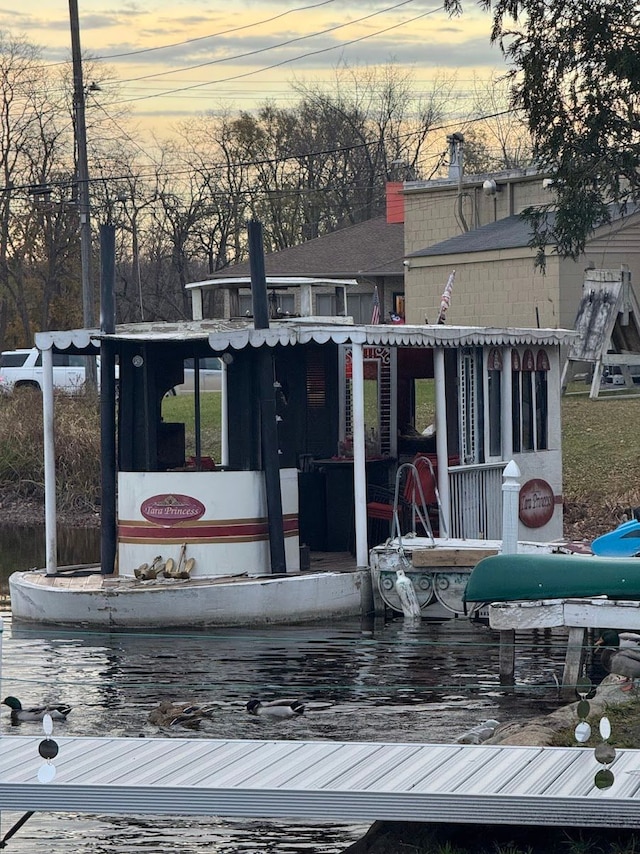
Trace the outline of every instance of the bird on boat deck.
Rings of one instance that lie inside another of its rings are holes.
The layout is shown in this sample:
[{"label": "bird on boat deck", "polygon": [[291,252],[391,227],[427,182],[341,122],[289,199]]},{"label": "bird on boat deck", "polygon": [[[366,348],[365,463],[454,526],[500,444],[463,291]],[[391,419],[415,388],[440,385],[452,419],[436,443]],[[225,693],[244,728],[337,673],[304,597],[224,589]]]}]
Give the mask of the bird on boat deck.
[{"label": "bird on boat deck", "polygon": [[158,706],[149,713],[148,718],[149,722],[160,727],[168,727],[179,725],[194,729],[198,728],[203,719],[211,717],[214,707],[195,703],[174,703],[169,700],[162,700]]},{"label": "bird on boat deck", "polygon": [[66,704],[51,704],[40,706],[34,706],[23,708],[20,700],[12,696],[8,696],[1,702],[11,708],[11,720],[13,725],[25,721],[42,721],[45,715],[49,714],[54,721],[65,721],[71,710],[71,706]]},{"label": "bird on boat deck", "polygon": [[246,709],[249,714],[256,716],[264,716],[283,719],[303,715],[305,710],[304,703],[298,700],[284,699],[269,701],[262,701],[258,699],[250,699],[246,705]]},{"label": "bird on boat deck", "polygon": [[632,689],[634,680],[640,679],[640,637],[636,635],[637,640],[633,640],[633,633],[621,633],[613,629],[604,629],[596,642],[596,646],[601,646],[600,658],[603,666],[608,673],[625,677],[620,689],[626,691]]}]

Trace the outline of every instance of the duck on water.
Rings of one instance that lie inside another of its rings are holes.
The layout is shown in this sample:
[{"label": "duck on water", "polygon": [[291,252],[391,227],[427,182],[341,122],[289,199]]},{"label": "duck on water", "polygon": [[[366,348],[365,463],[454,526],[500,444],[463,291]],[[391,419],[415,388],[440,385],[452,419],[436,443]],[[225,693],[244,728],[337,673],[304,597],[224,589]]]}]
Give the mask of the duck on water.
[{"label": "duck on water", "polygon": [[28,721],[42,721],[45,715],[49,714],[52,720],[61,721],[65,720],[71,711],[71,706],[63,703],[38,706],[23,707],[21,702],[17,697],[9,696],[2,701],[2,705],[7,705],[11,710],[11,720],[12,724]]}]

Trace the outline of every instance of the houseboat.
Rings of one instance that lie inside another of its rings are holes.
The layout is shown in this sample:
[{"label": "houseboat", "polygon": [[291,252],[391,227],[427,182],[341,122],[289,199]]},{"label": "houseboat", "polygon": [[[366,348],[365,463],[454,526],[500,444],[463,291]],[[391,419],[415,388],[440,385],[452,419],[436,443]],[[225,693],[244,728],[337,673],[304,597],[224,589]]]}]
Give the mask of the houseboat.
[{"label": "houseboat", "polygon": [[[46,567],[10,576],[12,610],[15,620],[114,629],[292,623],[354,615],[385,604],[400,611],[389,583],[400,565],[408,571],[426,609],[437,599],[445,614],[462,613],[463,582],[478,558],[499,548],[502,531],[502,478],[506,463],[514,459],[521,472],[518,537],[536,544],[562,538],[562,469],[560,419],[560,352],[574,333],[557,329],[503,329],[426,325],[354,325],[347,313],[349,282],[268,281],[268,321],[256,325],[255,318],[206,319],[202,309],[207,288],[247,289],[248,281],[217,280],[192,284],[193,320],[174,323],[146,323],[38,333],[35,343],[43,353],[46,491]],[[102,553],[97,567],[57,567],[56,546],[52,355],[55,351],[101,357],[102,435]],[[212,428],[198,383],[198,364],[214,356],[223,362],[221,455],[216,460],[208,443]],[[193,403],[194,447],[188,450],[186,424],[166,419],[167,395],[184,380],[185,362],[195,366]],[[398,531],[400,492],[408,505],[426,504],[424,530]],[[396,477],[399,467],[416,476],[416,456],[424,457],[433,484],[421,484],[419,502]],[[315,289],[335,288],[336,316],[313,315]],[[282,288],[295,288],[300,312],[283,316],[276,306]],[[118,365],[118,395],[113,379]]]}]

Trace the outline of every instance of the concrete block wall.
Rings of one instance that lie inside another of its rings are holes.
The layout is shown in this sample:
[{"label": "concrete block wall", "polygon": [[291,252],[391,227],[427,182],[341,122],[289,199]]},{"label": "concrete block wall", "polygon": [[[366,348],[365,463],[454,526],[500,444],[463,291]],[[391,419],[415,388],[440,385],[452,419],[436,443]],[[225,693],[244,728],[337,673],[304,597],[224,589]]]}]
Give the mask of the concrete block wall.
[{"label": "concrete block wall", "polygon": [[[404,197],[405,205],[405,254],[409,254],[462,233],[463,229],[456,215],[459,209],[458,200],[458,182],[440,180],[429,182],[410,182],[405,185]],[[497,187],[496,195],[487,195],[483,190],[483,183],[490,176],[468,176],[463,181],[462,211],[469,228],[477,228],[508,216],[512,213],[519,213],[527,207],[545,203],[550,200],[550,191],[543,188],[543,176],[527,174],[517,170],[509,173],[502,173],[494,177]]]},{"label": "concrete block wall", "polygon": [[[437,259],[438,263],[427,266],[412,266],[405,276],[407,323],[422,324],[427,317],[429,323],[436,323],[439,311],[441,295],[452,268],[456,270],[450,307],[446,315],[446,323],[452,325],[536,327],[539,319],[540,327],[557,329],[560,325],[553,309],[558,303],[558,259],[550,259],[545,275],[535,270],[532,253],[520,254],[513,250],[500,252],[474,253],[466,264],[453,256]],[[573,327],[573,317],[569,328]]]}]

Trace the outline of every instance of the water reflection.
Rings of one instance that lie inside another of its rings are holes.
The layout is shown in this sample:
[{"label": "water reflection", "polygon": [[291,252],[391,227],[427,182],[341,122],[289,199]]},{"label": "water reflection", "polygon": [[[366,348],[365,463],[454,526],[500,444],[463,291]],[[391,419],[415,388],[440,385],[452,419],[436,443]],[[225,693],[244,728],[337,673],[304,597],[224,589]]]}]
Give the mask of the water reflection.
[{"label": "water reflection", "polygon": [[[506,692],[498,682],[498,636],[484,626],[460,620],[406,626],[402,619],[365,625],[355,620],[304,627],[279,627],[268,630],[224,629],[197,632],[103,633],[58,631],[14,625],[5,620],[2,692],[20,697],[25,704],[60,699],[74,706],[66,724],[56,724],[55,733],[64,751],[64,735],[169,736],[212,738],[264,738],[447,742],[484,719],[523,720],[545,713],[559,706],[555,677],[559,677],[566,640],[562,633],[547,632],[535,648],[520,642],[516,659],[519,689]],[[169,854],[213,850],[223,854],[246,854],[250,852],[329,854],[342,851],[364,828],[338,824],[316,825],[211,819],[40,816],[31,820],[11,842],[15,854],[29,854],[45,844],[51,854],[97,850],[109,854],[122,854],[143,846]],[[182,729],[160,730],[147,722],[148,713],[163,698],[214,702],[216,713],[195,732]],[[330,706],[284,722],[248,716],[243,706],[252,695],[268,699],[286,695]],[[20,724],[20,732],[39,732],[39,724]],[[2,715],[2,730],[11,731],[7,715]]]},{"label": "water reflection", "polygon": [[[66,724],[56,724],[55,733],[64,751],[64,735],[155,736],[447,742],[484,719],[521,720],[541,715],[558,707],[557,685],[566,644],[564,633],[548,630],[519,642],[516,658],[516,690],[505,690],[498,681],[498,636],[484,626],[457,619],[442,623],[406,623],[402,620],[361,622],[353,620],[303,627],[124,633],[78,632],[14,625],[6,613],[2,662],[2,695],[14,694],[26,704],[59,701],[69,702],[74,708]],[[44,848],[52,854],[85,853],[126,854],[142,847],[167,854],[212,851],[225,854],[337,854],[364,832],[365,827],[337,824],[237,821],[214,818],[77,816],[37,814],[10,840],[14,854],[27,854]],[[0,527],[0,584],[5,583],[11,571],[44,565],[44,529],[40,527]],[[195,732],[182,729],[160,730],[147,722],[148,713],[164,697],[177,701],[203,701],[216,704],[216,713]],[[326,707],[284,722],[248,716],[243,707],[251,697],[293,696]],[[60,564],[95,562],[99,554],[99,529],[60,529],[58,538]],[[20,724],[20,731],[40,734],[40,724]],[[3,834],[19,816],[3,813]],[[0,720],[4,733],[12,730],[6,711]]]},{"label": "water reflection", "polygon": [[[8,592],[8,578],[11,573],[45,565],[45,531],[43,525],[0,525],[0,594]],[[58,560],[60,565],[71,565],[98,562],[100,554],[100,528],[79,528],[68,526],[59,526],[57,530]]]},{"label": "water reflection", "polygon": [[[45,531],[43,525],[0,525],[0,577],[4,579],[12,572],[43,566],[45,561]],[[57,532],[58,555],[61,566],[88,562],[99,560],[100,548],[100,528],[79,528],[59,525]]]}]

